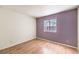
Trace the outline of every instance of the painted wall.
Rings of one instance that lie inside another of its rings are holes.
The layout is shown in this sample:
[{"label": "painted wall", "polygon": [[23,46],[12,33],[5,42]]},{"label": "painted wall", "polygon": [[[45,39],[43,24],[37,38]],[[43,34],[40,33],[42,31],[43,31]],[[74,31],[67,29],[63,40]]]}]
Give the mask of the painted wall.
[{"label": "painted wall", "polygon": [[[37,37],[42,38],[48,39],[53,41],[65,44],[70,45],[76,47],[77,47],[77,9],[73,9],[73,10],[66,11],[55,14],[54,14],[47,16],[37,18],[36,23],[37,21]],[[44,20],[54,19],[52,18],[57,17],[57,32],[56,33],[50,32],[44,32],[43,24]]]},{"label": "painted wall", "polygon": [[6,48],[20,43],[30,40],[36,38],[36,22],[35,18],[32,17],[27,15],[21,14],[20,13],[9,10],[8,9],[0,8],[0,49]]}]

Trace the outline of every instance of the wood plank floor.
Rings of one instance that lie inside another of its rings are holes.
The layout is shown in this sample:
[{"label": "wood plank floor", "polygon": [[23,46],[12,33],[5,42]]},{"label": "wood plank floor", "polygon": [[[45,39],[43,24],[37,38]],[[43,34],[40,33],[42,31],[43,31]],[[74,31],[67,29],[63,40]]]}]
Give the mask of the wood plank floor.
[{"label": "wood plank floor", "polygon": [[28,42],[25,42],[21,44],[8,48],[4,49],[0,51],[1,54],[77,54],[78,53],[76,49],[74,48],[67,47],[62,45],[54,44],[56,43],[51,43],[48,41],[40,39],[35,39]]}]

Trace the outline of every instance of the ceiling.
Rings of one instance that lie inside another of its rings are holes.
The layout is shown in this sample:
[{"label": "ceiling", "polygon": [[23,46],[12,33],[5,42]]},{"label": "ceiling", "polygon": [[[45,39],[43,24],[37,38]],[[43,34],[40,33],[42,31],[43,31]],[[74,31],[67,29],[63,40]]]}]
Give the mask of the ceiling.
[{"label": "ceiling", "polygon": [[1,7],[9,9],[17,12],[25,14],[36,17],[40,17],[52,14],[56,13],[67,10],[72,9],[77,7],[77,5],[15,5],[11,6],[10,5],[6,6],[1,6]]}]

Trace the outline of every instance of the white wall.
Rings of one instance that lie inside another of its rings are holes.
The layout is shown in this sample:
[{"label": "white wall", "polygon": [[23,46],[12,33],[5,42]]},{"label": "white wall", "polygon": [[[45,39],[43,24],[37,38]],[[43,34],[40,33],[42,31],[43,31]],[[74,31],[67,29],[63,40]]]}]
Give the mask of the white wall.
[{"label": "white wall", "polygon": [[17,44],[21,43],[25,41],[32,40],[30,39],[36,38],[36,21],[34,17],[33,19],[33,17],[22,14],[18,13],[20,12],[16,12],[6,9],[0,8],[0,49],[6,48]]},{"label": "white wall", "polygon": [[77,16],[78,14],[77,18],[78,17],[77,25],[78,29],[77,27],[78,32],[77,30],[78,35],[77,33],[78,43],[78,52],[79,50],[79,8],[78,6],[78,11],[76,12],[78,12]]}]

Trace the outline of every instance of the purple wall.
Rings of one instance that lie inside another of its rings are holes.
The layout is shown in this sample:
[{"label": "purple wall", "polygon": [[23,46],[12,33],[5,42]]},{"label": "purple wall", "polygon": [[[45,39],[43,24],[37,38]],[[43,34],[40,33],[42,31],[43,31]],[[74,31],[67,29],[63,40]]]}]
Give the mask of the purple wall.
[{"label": "purple wall", "polygon": [[[42,38],[48,39],[56,42],[62,43],[76,47],[77,47],[77,9],[73,9],[73,10],[66,11],[55,14],[54,14],[47,16],[37,18],[37,22],[36,20],[37,24],[37,37]],[[43,23],[44,20],[54,19],[52,18],[57,17],[57,32],[56,33],[50,32],[44,32]]]}]

